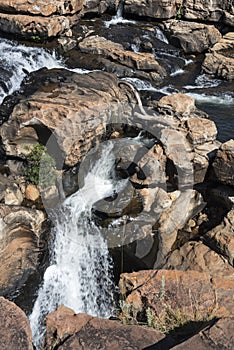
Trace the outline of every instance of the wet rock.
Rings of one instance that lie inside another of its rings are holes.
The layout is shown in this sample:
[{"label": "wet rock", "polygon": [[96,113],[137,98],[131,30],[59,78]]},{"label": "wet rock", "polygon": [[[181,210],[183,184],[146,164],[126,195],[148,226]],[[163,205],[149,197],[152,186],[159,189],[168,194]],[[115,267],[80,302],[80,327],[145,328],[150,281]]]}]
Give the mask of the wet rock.
[{"label": "wet rock", "polygon": [[0,284],[0,293],[4,295],[21,288],[31,274],[37,270],[39,261],[39,250],[40,234],[42,231],[42,225],[45,220],[45,216],[43,212],[16,206],[8,206],[1,204],[0,209],[0,261],[1,265]]},{"label": "wet rock", "polygon": [[170,42],[174,45],[181,48],[186,53],[199,53],[203,52],[216,43],[221,39],[221,35],[219,31],[212,25],[208,25],[200,23],[182,21],[174,20],[170,20],[164,23],[165,29],[168,34]]},{"label": "wet rock", "polygon": [[212,277],[222,277],[234,279],[233,274],[233,267],[228,264],[227,260],[205,245],[201,242],[191,242],[186,243],[180,248],[172,252],[166,263],[162,267],[163,269],[167,269],[187,271],[191,270],[201,272],[205,272],[209,273]]},{"label": "wet rock", "polygon": [[115,43],[102,37],[95,35],[97,36],[89,36],[79,43],[79,47],[82,52],[95,54],[102,55],[110,60],[124,65],[132,69],[135,69],[141,71],[145,71],[149,73],[149,79],[150,77],[154,80],[159,81],[166,76],[166,72],[164,68],[156,61],[154,55],[149,53],[137,53],[130,51],[124,50],[124,48],[121,44]]},{"label": "wet rock", "polygon": [[23,350],[33,350],[32,340],[32,336],[29,321],[24,312],[18,307],[14,303],[7,300],[0,296],[0,308],[1,312],[0,325],[1,347],[2,350],[8,350],[12,349]]},{"label": "wet rock", "polygon": [[58,310],[52,313],[47,316],[47,328],[46,341],[43,350],[51,350],[58,346],[58,349],[63,350],[73,349],[80,350],[84,349],[88,350],[99,349],[110,349],[117,350],[126,348],[130,349],[139,350],[156,343],[164,339],[164,335],[154,330],[139,326],[125,326],[118,322],[105,319],[101,319],[82,314],[76,314],[70,309],[61,306]]},{"label": "wet rock", "polygon": [[219,22],[221,21],[227,24],[232,26],[234,21],[234,12],[232,4],[229,0],[224,0],[221,2],[218,0],[212,1],[206,0],[208,1],[196,0],[185,0],[183,3],[183,10],[182,8],[183,17],[190,20],[198,20],[215,22]]},{"label": "wet rock", "polygon": [[178,318],[179,317],[187,321],[206,321],[212,318],[219,317],[228,317],[232,316],[234,307],[233,294],[234,281],[224,278],[213,278],[207,273],[203,273],[195,271],[161,270],[149,270],[130,273],[125,273],[121,275],[119,285],[120,293],[128,310],[134,310],[135,314],[138,319],[143,315],[150,312],[151,318],[154,325],[160,324],[164,326],[170,327],[170,322],[173,323],[173,315]]},{"label": "wet rock", "polygon": [[147,17],[163,19],[167,19],[172,18],[176,16],[178,7],[182,2],[179,0],[158,0],[160,1],[154,0],[147,1],[135,0],[125,0],[124,5],[124,13],[134,15]]},{"label": "wet rock", "polygon": [[206,350],[219,350],[223,349],[228,350],[232,350],[234,342],[233,334],[234,322],[234,317],[228,318],[223,318],[217,321],[213,326],[209,327],[202,331],[198,334],[178,345],[172,348],[175,350],[193,349]]},{"label": "wet rock", "polygon": [[214,161],[212,165],[215,175],[218,181],[224,184],[234,186],[234,140],[230,140],[221,145],[220,149],[218,151]]},{"label": "wet rock", "polygon": [[35,40],[46,39],[51,37],[55,37],[64,33],[70,29],[71,24],[72,20],[67,17],[63,16],[56,16],[48,17],[36,16],[32,16],[21,14],[10,14],[0,13],[0,30],[4,32],[16,35],[25,37],[31,40]]},{"label": "wet rock", "polygon": [[119,0],[84,0],[83,3],[82,15],[83,14],[102,14],[108,11],[113,13],[117,11]]},{"label": "wet rock", "polygon": [[66,14],[73,14],[77,12],[82,8],[83,2],[82,0],[69,0],[69,2],[65,0],[54,0],[53,2],[49,2],[44,0],[40,0],[35,3],[31,1],[25,0],[19,1],[17,0],[13,2],[9,0],[4,0],[0,5],[0,11],[20,14],[20,13],[24,14],[26,13],[32,15],[36,15],[49,16],[55,14],[65,15]]},{"label": "wet rock", "polygon": [[214,249],[224,256],[224,257],[228,259],[229,263],[233,266],[234,266],[234,209],[232,209],[226,216],[223,220],[220,225],[217,226],[213,229],[209,231],[204,235],[204,239],[207,245]]},{"label": "wet rock", "polygon": [[234,80],[234,68],[233,70],[234,63],[234,59],[232,53],[234,49],[234,33],[230,32],[223,36],[223,37],[220,41],[211,48],[209,53],[206,54],[202,67],[203,71],[208,74],[227,80]]},{"label": "wet rock", "polygon": [[[63,70],[54,70],[42,74],[41,85],[36,91],[27,97],[23,98],[15,107],[8,121],[1,126],[0,133],[5,150],[7,155],[22,157],[27,154],[28,150],[32,143],[41,142],[45,143],[49,138],[49,143],[47,147],[51,154],[57,161],[57,166],[62,167],[64,161],[69,167],[74,165],[82,159],[96,142],[100,141],[102,137],[105,133],[106,123],[115,121],[114,117],[123,116],[122,107],[126,116],[128,110],[125,104],[125,108],[121,103],[127,102],[127,97],[122,89],[117,86],[117,78],[113,75],[101,72],[96,72],[84,75],[70,72]],[[35,130],[33,142],[31,139],[31,127]]]}]

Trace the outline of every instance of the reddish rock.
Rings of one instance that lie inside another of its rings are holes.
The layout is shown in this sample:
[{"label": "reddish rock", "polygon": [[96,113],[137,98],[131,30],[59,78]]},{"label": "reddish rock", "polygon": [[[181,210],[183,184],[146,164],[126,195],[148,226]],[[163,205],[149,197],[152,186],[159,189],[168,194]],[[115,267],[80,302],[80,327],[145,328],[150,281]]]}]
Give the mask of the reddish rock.
[{"label": "reddish rock", "polygon": [[0,296],[0,308],[1,312],[0,323],[0,332],[1,344],[0,346],[1,350],[33,350],[32,340],[32,336],[29,321],[24,312],[18,307],[14,303],[7,300]]},{"label": "reddish rock", "polygon": [[122,274],[119,283],[120,293],[129,310],[135,310],[135,315],[141,315],[150,311],[152,322],[156,324],[158,320],[168,320],[172,313],[181,317],[187,321],[191,320],[196,321],[206,320],[217,317],[229,317],[233,315],[234,307],[234,281],[223,278],[213,278],[207,273],[202,273],[194,271],[158,270],[151,270]]}]

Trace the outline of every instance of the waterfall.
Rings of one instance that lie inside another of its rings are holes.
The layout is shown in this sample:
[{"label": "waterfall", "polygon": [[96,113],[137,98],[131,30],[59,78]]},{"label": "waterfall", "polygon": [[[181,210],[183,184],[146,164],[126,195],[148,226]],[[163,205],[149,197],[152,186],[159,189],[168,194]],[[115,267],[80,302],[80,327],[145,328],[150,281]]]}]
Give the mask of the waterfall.
[{"label": "waterfall", "polygon": [[124,1],[126,0],[120,0],[120,2],[119,2],[116,14],[110,21],[105,21],[104,23],[105,27],[109,28],[111,25],[124,24],[132,24],[136,23],[135,21],[131,20],[127,20],[123,18],[124,5]]},{"label": "waterfall", "polygon": [[[45,67],[49,69],[58,68],[63,68],[67,69],[64,63],[62,58],[57,58],[55,52],[56,51],[50,52],[42,48],[26,46],[10,40],[0,38],[0,50],[1,54],[0,67],[0,105],[6,96],[11,94],[19,89],[24,78],[30,73]],[[88,72],[80,69],[75,69],[71,71],[82,73]]]},{"label": "waterfall", "polygon": [[54,229],[54,234],[55,238],[51,253],[50,265],[45,272],[43,282],[39,290],[38,294],[30,319],[34,343],[39,350],[45,330],[44,321],[46,314],[56,309],[58,305],[62,304],[73,309],[76,313],[81,312],[87,313],[99,317],[109,317],[113,310],[113,285],[111,275],[111,262],[109,257],[107,244],[101,234],[100,230],[92,220],[91,211],[93,204],[99,200],[112,195],[114,191],[119,191],[122,181],[115,181],[113,175],[114,163],[115,159],[111,152],[113,147],[110,142],[102,152],[102,156],[90,169],[85,178],[83,187],[64,201],[58,214]]}]

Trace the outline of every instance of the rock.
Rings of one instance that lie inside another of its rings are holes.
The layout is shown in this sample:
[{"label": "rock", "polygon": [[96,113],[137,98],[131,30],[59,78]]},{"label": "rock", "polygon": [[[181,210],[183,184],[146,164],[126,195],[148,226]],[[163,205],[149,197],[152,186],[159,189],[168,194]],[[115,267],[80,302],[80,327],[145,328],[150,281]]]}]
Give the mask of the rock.
[{"label": "rock", "polygon": [[207,0],[206,1],[198,0],[185,0],[183,3],[183,8],[182,12],[184,18],[191,20],[218,22],[223,22],[227,24],[232,26],[234,21],[234,11],[233,6],[229,0],[224,0],[221,2],[218,0],[211,1]]},{"label": "rock", "polygon": [[12,185],[7,187],[5,194],[5,198],[4,203],[7,205],[21,205],[23,201],[24,198],[22,193],[17,185],[18,184],[13,183]]},{"label": "rock", "polygon": [[25,197],[26,199],[34,202],[35,201],[39,199],[40,195],[40,193],[36,185],[30,184],[29,185],[28,184],[26,188]]},{"label": "rock", "polygon": [[207,142],[211,142],[216,140],[217,134],[218,133],[217,128],[214,122],[208,119],[202,118],[189,118],[187,121],[188,130],[189,130],[188,136],[190,140],[191,140],[193,145],[197,145],[206,143]]},{"label": "rock", "polygon": [[23,201],[24,197],[24,192],[25,188],[24,179],[20,177],[14,178],[12,175],[6,176],[0,174],[0,202],[1,202],[7,205],[21,205]]},{"label": "rock", "polygon": [[182,2],[179,0],[151,0],[147,1],[135,0],[125,0],[124,5],[124,13],[134,15],[153,18],[166,19],[172,18],[176,16],[178,7]]},{"label": "rock", "polygon": [[125,307],[135,312],[136,318],[143,320],[145,315],[150,313],[153,325],[157,326],[159,324],[169,331],[171,326],[178,327],[178,323],[174,325],[174,320],[179,318],[187,322],[192,321],[196,322],[205,321],[219,317],[228,317],[232,316],[234,307],[233,294],[234,281],[224,278],[211,277],[208,273],[203,273],[195,271],[159,270],[149,270],[130,273],[125,273],[121,275],[119,284],[120,294],[125,303]]},{"label": "rock", "polygon": [[178,93],[170,95],[166,96],[165,96],[160,99],[157,104],[157,109],[158,109],[160,113],[171,113],[175,114],[176,113],[182,117],[187,117],[196,110],[195,101],[193,98],[187,95],[179,93]]},{"label": "rock", "polygon": [[131,51],[125,50],[121,44],[115,43],[102,37],[95,35],[97,36],[89,36],[79,43],[79,47],[81,52],[102,55],[112,61],[119,63],[128,67],[134,69],[141,71],[146,71],[153,80],[160,81],[166,76],[166,72],[164,68],[160,66],[158,62],[155,59],[154,55],[150,53],[136,53]]},{"label": "rock", "polygon": [[[49,138],[52,132],[53,135],[47,144],[48,151],[56,158],[58,167],[62,167],[64,161],[67,165],[72,166],[79,162],[84,157],[94,144],[100,141],[106,130],[106,123],[110,122],[114,122],[114,116],[120,117],[123,114],[122,107],[125,111],[125,116],[130,107],[121,105],[127,101],[127,97],[122,89],[118,88],[117,84],[117,80],[114,75],[102,72],[95,72],[87,74],[78,74],[63,70],[52,70],[41,74],[41,85],[30,95],[22,99],[15,107],[8,121],[3,124],[0,128],[0,133],[7,156],[15,156],[22,157],[27,154],[28,146],[30,147],[33,143],[41,142],[45,143],[45,138]],[[36,131],[31,140],[32,128]]]},{"label": "rock", "polygon": [[218,151],[214,161],[212,165],[215,175],[218,181],[224,184],[234,186],[234,140],[230,140],[221,145],[220,149]]},{"label": "rock", "polygon": [[213,229],[209,231],[204,235],[204,239],[207,245],[214,249],[224,256],[224,257],[228,259],[229,263],[234,267],[234,209],[232,209],[223,220],[221,224],[217,226]]},{"label": "rock", "polygon": [[37,0],[36,5],[33,1],[25,0],[16,1],[12,2],[11,0],[4,0],[0,5],[0,12],[5,12],[14,13],[21,14],[19,13],[25,14],[45,16],[58,15],[73,14],[81,10],[83,4],[83,0],[69,0],[69,2],[65,0],[54,0],[53,2],[49,2],[44,0]]},{"label": "rock", "polygon": [[41,17],[43,16],[32,16],[21,14],[10,14],[0,13],[0,30],[4,32],[16,35],[25,37],[29,39],[34,40],[46,39],[60,35],[69,30],[72,20],[67,17],[63,16]]},{"label": "rock", "polygon": [[173,251],[169,257],[166,263],[162,267],[163,269],[167,269],[187,271],[194,270],[192,271],[204,272],[208,273],[213,277],[218,277],[233,278],[234,269],[228,264],[227,260],[205,245],[201,242],[193,242],[191,241],[186,243],[180,248]]},{"label": "rock", "polygon": [[234,80],[234,68],[233,70],[234,63],[234,59],[232,53],[234,49],[234,32],[230,32],[224,35],[222,39],[211,48],[209,53],[207,53],[203,62],[202,67],[203,72],[227,80]]},{"label": "rock", "polygon": [[83,14],[102,14],[108,11],[111,12],[116,12],[119,2],[119,0],[84,0],[83,3],[82,15]]},{"label": "rock", "polygon": [[120,322],[97,318],[82,314],[76,314],[70,309],[61,306],[58,310],[52,313],[47,316],[47,328],[46,341],[43,350],[51,350],[58,346],[58,350],[70,350],[74,349],[78,350],[109,349],[115,350],[124,349],[130,349],[139,350],[159,342],[165,338],[164,335],[155,330],[139,326],[131,325],[126,326],[121,324]]},{"label": "rock", "polygon": [[169,37],[170,43],[176,46],[181,48],[185,53],[201,53],[203,52],[216,43],[221,39],[221,35],[219,31],[212,25],[208,25],[200,23],[191,22],[174,20],[170,20],[165,22],[164,23],[165,29]]},{"label": "rock", "polygon": [[0,261],[1,265],[0,284],[0,294],[5,295],[13,291],[20,289],[28,279],[28,277],[36,271],[38,267],[40,250],[39,250],[40,234],[42,230],[42,225],[45,220],[45,216],[43,212],[36,210],[14,206],[8,206],[1,204],[0,207]]},{"label": "rock", "polygon": [[193,349],[206,350],[219,350],[223,349],[228,350],[232,350],[234,342],[233,334],[234,326],[234,317],[228,318],[223,318],[217,321],[212,327],[208,327],[204,330],[200,331],[198,334],[183,342],[179,345],[172,348],[175,350]]},{"label": "rock", "polygon": [[29,321],[24,312],[17,306],[14,303],[7,300],[0,296],[0,308],[1,312],[0,323],[1,348],[3,350],[17,349],[18,350],[33,350],[32,340],[32,336]]},{"label": "rock", "polygon": [[159,242],[157,258],[155,263],[154,268],[159,268],[165,263],[165,259],[170,252],[172,247],[176,240],[178,231],[184,227],[186,223],[203,209],[205,205],[201,195],[196,191],[191,189],[183,192],[177,191],[171,194],[172,197],[174,193],[174,199],[171,206],[166,210],[162,212],[159,219],[157,223],[157,233]]}]

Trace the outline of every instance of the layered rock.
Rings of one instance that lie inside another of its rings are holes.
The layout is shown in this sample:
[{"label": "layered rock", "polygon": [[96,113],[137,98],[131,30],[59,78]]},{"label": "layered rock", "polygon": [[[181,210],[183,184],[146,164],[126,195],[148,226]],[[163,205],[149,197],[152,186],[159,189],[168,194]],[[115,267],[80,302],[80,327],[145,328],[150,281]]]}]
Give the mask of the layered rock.
[{"label": "layered rock", "polygon": [[206,55],[202,65],[202,68],[205,73],[210,74],[219,78],[222,78],[226,80],[234,80],[234,68],[233,70],[234,62],[233,54],[234,48],[234,32],[229,32],[223,36],[223,37],[219,42],[214,45]]},{"label": "layered rock", "polygon": [[175,20],[170,20],[164,23],[165,30],[168,34],[170,42],[174,45],[181,48],[185,53],[200,53],[206,51],[210,47],[211,47],[221,39],[221,35],[219,31],[212,25],[208,25],[200,23],[191,22]]},{"label": "layered rock", "polygon": [[124,5],[124,13],[134,15],[147,17],[163,19],[167,19],[175,17],[177,13],[179,7],[182,3],[182,1],[180,0],[160,0],[158,1],[154,0],[146,1],[136,0],[138,1],[132,0],[125,0]]},{"label": "layered rock", "polygon": [[231,139],[223,144],[222,144],[217,153],[214,161],[212,165],[215,175],[218,181],[226,185],[229,185],[234,186],[234,140]]},{"label": "layered rock", "polygon": [[40,252],[39,247],[40,239],[40,235],[42,231],[42,225],[45,220],[45,216],[43,212],[18,206],[8,206],[1,204],[0,207],[0,259],[1,265],[0,288],[0,293],[4,295],[21,288],[27,280],[31,274],[33,274],[38,268]]},{"label": "layered rock", "polygon": [[173,316],[180,317],[187,321],[203,321],[218,317],[228,317],[232,316],[234,304],[233,301],[233,291],[234,281],[223,278],[213,278],[207,273],[202,273],[194,271],[185,271],[187,272],[172,270],[150,270],[146,271],[141,271],[128,274],[122,274],[119,283],[120,293],[128,309],[131,310],[130,315],[134,314],[136,320],[142,319],[142,315],[147,316],[150,312],[152,323],[155,327],[159,321],[170,326],[170,319],[173,323]]},{"label": "layered rock", "polygon": [[32,337],[29,321],[24,312],[18,307],[13,303],[7,300],[0,296],[0,307],[1,311],[0,324],[1,348],[4,350],[16,349],[19,350],[33,350]]},{"label": "layered rock", "polygon": [[[53,132],[53,136],[48,144],[48,148],[57,159],[61,166],[65,163],[71,167],[81,160],[96,142],[100,141],[105,132],[105,124],[112,121],[112,116],[116,114],[122,114],[121,103],[127,100],[127,96],[117,87],[117,80],[115,76],[110,74],[100,72],[96,72],[84,75],[65,71],[52,71],[46,73],[42,82],[42,86],[30,96],[21,100],[15,107],[8,121],[1,126],[0,132],[5,150],[8,156],[16,156],[21,157],[27,154],[31,146],[41,140],[47,135],[47,140]],[[54,137],[56,141],[58,146],[54,142]]]},{"label": "layered rock", "polygon": [[101,55],[110,60],[121,64],[122,65],[134,70],[147,72],[149,77],[159,83],[166,75],[166,70],[156,61],[154,55],[149,53],[137,53],[130,51],[125,50],[121,44],[115,43],[102,37],[95,35],[97,36],[89,36],[79,43],[79,47],[81,52]]}]

